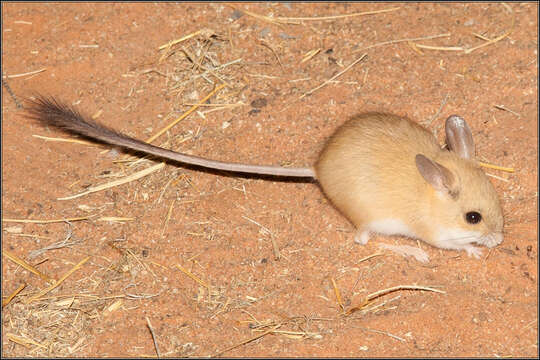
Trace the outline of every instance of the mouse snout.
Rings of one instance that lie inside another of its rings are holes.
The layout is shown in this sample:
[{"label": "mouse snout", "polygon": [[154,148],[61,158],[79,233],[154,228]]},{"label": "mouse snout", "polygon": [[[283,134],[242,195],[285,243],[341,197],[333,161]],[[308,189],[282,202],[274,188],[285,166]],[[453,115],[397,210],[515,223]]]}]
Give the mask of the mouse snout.
[{"label": "mouse snout", "polygon": [[480,242],[486,246],[491,248],[499,244],[503,241],[503,234],[501,233],[491,233],[484,236],[480,239]]}]

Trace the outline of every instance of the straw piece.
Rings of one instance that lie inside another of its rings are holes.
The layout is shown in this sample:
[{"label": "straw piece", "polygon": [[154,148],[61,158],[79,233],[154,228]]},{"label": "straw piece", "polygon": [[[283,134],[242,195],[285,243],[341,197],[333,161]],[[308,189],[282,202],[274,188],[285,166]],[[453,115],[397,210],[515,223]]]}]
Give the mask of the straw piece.
[{"label": "straw piece", "polygon": [[317,90],[325,86],[329,83],[336,79],[336,78],[340,76],[351,68],[356,64],[363,60],[363,59],[367,57],[367,54],[364,54],[354,61],[343,70],[318,86],[300,96],[297,100],[299,100],[305,97],[306,96],[311,94]]},{"label": "straw piece", "polygon": [[161,357],[159,349],[153,327],[152,326],[148,317],[145,317],[147,324],[148,327],[151,334],[155,349],[158,358],[160,358]]},{"label": "straw piece", "polygon": [[415,44],[415,46],[419,48],[432,50],[451,51],[462,51],[465,49],[462,47],[451,47],[433,46],[419,44]]},{"label": "straw piece", "polygon": [[49,223],[68,222],[70,222],[85,220],[91,218],[91,216],[84,216],[86,217],[70,218],[64,219],[42,220],[19,219],[16,219],[2,218],[3,223],[4,222],[8,222],[29,223],[45,224]]},{"label": "straw piece", "polygon": [[117,310],[122,306],[124,302],[123,299],[118,299],[120,300],[117,300],[106,309],[107,313],[111,313]]},{"label": "straw piece", "polygon": [[189,271],[182,267],[181,265],[177,264],[175,265],[184,273],[192,279],[201,285],[207,288],[208,289],[210,289],[210,286],[206,283],[193,274]]},{"label": "straw piece", "polygon": [[187,35],[179,39],[171,41],[169,43],[162,45],[157,49],[159,50],[163,50],[163,49],[172,47],[174,45],[189,39],[198,35],[203,31],[201,30],[199,30],[195,32]]},{"label": "straw piece", "polygon": [[135,218],[125,217],[101,217],[96,220],[98,221],[105,221],[118,222],[129,221],[133,221],[134,219]]},{"label": "straw piece", "polygon": [[11,294],[4,300],[2,302],[2,308],[9,304],[15,296],[23,290],[26,286],[27,285],[23,283]]},{"label": "straw piece", "polygon": [[30,344],[35,345],[42,348],[47,349],[47,346],[26,337],[19,336],[11,333],[7,333],[9,334],[6,334],[8,339],[23,346],[28,347],[27,345]]},{"label": "straw piece", "polygon": [[273,54],[276,58],[282,71],[284,71],[284,67],[279,56],[273,47],[267,42],[263,40],[260,40],[259,43],[263,46],[268,48]]},{"label": "straw piece", "polygon": [[90,255],[76,265],[64,275],[55,283],[49,287],[41,291],[26,301],[26,305],[46,294],[58,286],[68,277],[90,259]]},{"label": "straw piece", "polygon": [[506,182],[509,182],[509,180],[498,176],[492,174],[486,173],[486,176],[492,177],[499,180]]},{"label": "straw piece", "polygon": [[369,295],[358,305],[352,307],[346,310],[343,314],[345,316],[351,315],[351,314],[364,308],[373,300],[379,297],[387,294],[393,292],[401,290],[417,290],[430,291],[445,294],[446,292],[436,289],[428,287],[412,285],[406,286],[408,285],[401,285],[393,287],[375,292]]},{"label": "straw piece", "polygon": [[5,250],[1,253],[4,255],[14,262],[21,266],[27,270],[37,275],[46,282],[54,284],[55,280],[49,277],[38,270],[34,267],[18,257],[6,250]]},{"label": "straw piece", "polygon": [[366,50],[371,48],[376,47],[387,45],[404,42],[410,42],[417,41],[426,40],[444,37],[449,37],[451,36],[450,32],[445,34],[441,34],[415,38],[409,38],[393,40],[377,43],[363,48],[355,51],[353,52],[355,53]]},{"label": "straw piece", "polygon": [[276,242],[275,239],[274,233],[269,229],[256,221],[246,216],[242,215],[243,218],[260,227],[264,232],[269,234],[271,240],[274,257],[275,260],[279,260],[281,258],[281,254],[279,250],[279,247]]},{"label": "straw piece", "polygon": [[468,54],[476,50],[481,48],[495,43],[505,38],[510,35],[514,28],[515,22],[515,13],[512,19],[512,23],[510,28],[507,32],[500,36],[475,47],[468,49],[464,50],[465,54]]},{"label": "straw piece", "polygon": [[370,255],[363,258],[358,261],[358,263],[360,263],[368,260],[374,257],[380,256],[385,254],[381,253],[376,253],[371,255]]},{"label": "straw piece", "polygon": [[123,178],[107,183],[91,187],[86,191],[81,193],[66,197],[61,198],[57,198],[57,200],[68,200],[76,198],[113,187],[127,183],[141,178],[150,174],[155,171],[159,170],[165,166],[164,162],[152,166]]},{"label": "straw piece", "polygon": [[389,288],[378,291],[371,294],[366,297],[367,301],[370,301],[376,298],[389,293],[401,290],[419,290],[436,292],[438,293],[445,294],[446,292],[444,291],[428,287],[412,285],[401,285]]},{"label": "straw piece", "polygon": [[173,199],[170,204],[164,224],[162,228],[161,235],[163,237],[166,230],[168,226],[168,224],[172,215],[174,203],[175,203],[176,199]]},{"label": "straw piece", "polygon": [[196,105],[191,108],[177,119],[168,125],[157,133],[146,140],[147,143],[150,143],[167,131],[198,108],[200,105],[204,103],[215,94],[226,86],[225,84],[222,84],[216,88]]},{"label": "straw piece", "polygon": [[257,14],[246,10],[237,8],[236,6],[230,5],[233,8],[246,14],[247,15],[254,17],[260,20],[274,24],[280,25],[285,24],[290,24],[299,25],[300,23],[296,21],[294,21],[280,20],[279,18],[275,18]]},{"label": "straw piece", "polygon": [[482,166],[482,167],[494,169],[512,173],[515,171],[514,168],[503,167],[482,162],[478,161],[478,165]]},{"label": "straw piece", "polygon": [[331,279],[334,290],[337,302],[342,311],[344,310],[344,307],[340,292],[338,288],[334,279],[332,277]]},{"label": "straw piece", "polygon": [[514,111],[509,109],[502,105],[494,105],[495,108],[509,112],[517,116],[517,117],[521,117],[522,116],[518,113]]},{"label": "straw piece", "polygon": [[230,5],[231,7],[248,15],[267,22],[280,25],[287,24],[299,25],[303,21],[319,21],[340,19],[344,18],[360,16],[389,12],[398,10],[401,7],[397,7],[380,10],[348,14],[331,16],[313,17],[270,17],[258,14],[245,10],[237,8],[236,6]]},{"label": "straw piece", "polygon": [[48,141],[63,142],[77,143],[85,145],[96,145],[96,143],[83,140],[66,138],[54,138],[37,135],[35,135],[35,134],[31,136]]},{"label": "straw piece", "polygon": [[304,21],[314,21],[331,20],[344,18],[360,16],[376,14],[394,11],[398,10],[402,7],[396,7],[380,10],[371,11],[356,13],[340,15],[331,16],[313,17],[280,17],[276,18],[283,21],[286,20],[297,21],[295,20]]},{"label": "straw piece", "polygon": [[312,58],[316,55],[321,51],[321,48],[319,48],[311,50],[305,54],[303,59],[302,59],[300,63],[302,63],[306,62]]},{"label": "straw piece", "polygon": [[224,353],[254,341],[267,335],[273,332],[281,326],[281,324],[278,324],[266,331],[258,335],[243,341],[237,344],[218,352],[215,354],[211,355],[211,357],[217,357],[223,354]]},{"label": "straw piece", "polygon": [[406,340],[402,338],[392,334],[391,333],[378,330],[366,328],[360,328],[364,330],[373,332],[386,335],[397,340],[402,341],[400,342],[405,342]]},{"label": "straw piece", "polygon": [[46,68],[42,68],[42,69],[30,72],[18,74],[12,75],[3,76],[3,78],[15,78],[27,76],[34,75],[38,73],[40,73],[46,71]]}]

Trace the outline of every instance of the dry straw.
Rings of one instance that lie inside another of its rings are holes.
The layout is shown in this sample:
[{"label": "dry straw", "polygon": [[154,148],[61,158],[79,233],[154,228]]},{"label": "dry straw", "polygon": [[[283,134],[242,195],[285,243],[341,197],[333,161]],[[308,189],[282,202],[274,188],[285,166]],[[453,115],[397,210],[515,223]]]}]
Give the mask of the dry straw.
[{"label": "dry straw", "polygon": [[258,14],[239,8],[233,5],[228,5],[236,10],[240,11],[250,16],[266,22],[278,25],[299,25],[306,21],[323,21],[336,20],[346,18],[361,16],[371,15],[395,11],[400,9],[400,7],[397,7],[373,11],[362,12],[349,14],[337,15],[332,16],[312,17],[271,17]]},{"label": "dry straw", "polygon": [[15,291],[10,294],[7,298],[2,301],[2,308],[9,304],[13,299],[16,296],[26,287],[26,284],[21,284]]},{"label": "dry straw", "polygon": [[64,275],[56,282],[52,285],[47,288],[44,289],[26,301],[26,305],[38,299],[52,290],[57,287],[64,281],[74,272],[80,268],[85,263],[90,259],[90,255],[76,265]]},{"label": "dry straw", "polygon": [[45,281],[49,283],[54,284],[56,281],[52,279],[38,270],[34,267],[18,257],[6,250],[5,249],[2,253],[2,254],[7,257],[11,260],[24,268],[32,273],[33,273],[38,276]]}]

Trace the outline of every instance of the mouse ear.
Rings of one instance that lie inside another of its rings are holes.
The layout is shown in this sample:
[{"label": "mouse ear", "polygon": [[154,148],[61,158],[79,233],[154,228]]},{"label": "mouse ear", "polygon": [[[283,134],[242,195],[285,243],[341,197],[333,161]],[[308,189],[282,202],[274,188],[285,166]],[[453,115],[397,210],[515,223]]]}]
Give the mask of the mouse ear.
[{"label": "mouse ear", "polygon": [[446,121],[445,125],[446,141],[450,149],[456,153],[462,158],[469,159],[473,159],[475,155],[475,147],[471,131],[464,119],[456,115],[451,115]]},{"label": "mouse ear", "polygon": [[458,193],[456,189],[456,181],[452,172],[442,165],[432,160],[421,154],[417,154],[415,158],[417,169],[425,180],[438,191],[446,193],[453,197],[456,197]]}]

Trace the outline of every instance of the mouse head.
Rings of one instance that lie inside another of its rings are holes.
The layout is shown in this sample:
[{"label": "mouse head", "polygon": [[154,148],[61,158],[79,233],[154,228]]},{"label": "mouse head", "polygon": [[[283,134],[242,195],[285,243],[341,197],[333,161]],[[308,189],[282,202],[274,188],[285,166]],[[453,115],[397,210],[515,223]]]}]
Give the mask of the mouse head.
[{"label": "mouse head", "polygon": [[433,189],[434,196],[432,209],[433,223],[439,223],[436,238],[441,247],[457,248],[473,242],[491,247],[502,242],[503,218],[497,195],[490,181],[474,160],[475,154],[475,147],[470,129],[466,122],[459,116],[453,115],[446,120],[445,129],[447,141],[450,152],[444,152],[435,160],[418,153],[415,158],[416,166],[420,174]]}]

